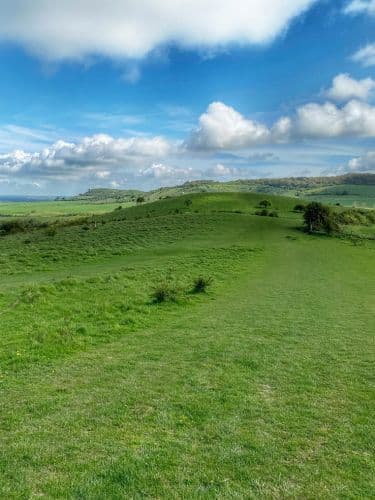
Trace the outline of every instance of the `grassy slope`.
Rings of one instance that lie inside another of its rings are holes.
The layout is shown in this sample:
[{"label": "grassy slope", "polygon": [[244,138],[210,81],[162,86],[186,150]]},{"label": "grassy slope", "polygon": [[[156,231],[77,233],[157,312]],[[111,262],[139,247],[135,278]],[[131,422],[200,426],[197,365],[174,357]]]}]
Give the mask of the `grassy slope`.
[{"label": "grassy slope", "polygon": [[[1,397],[2,401],[0,483],[1,497],[23,498],[33,496],[88,498],[155,497],[261,497],[370,498],[373,478],[371,407],[371,362],[373,358],[372,334],[375,329],[373,299],[375,293],[374,244],[370,241],[354,246],[349,241],[304,235],[294,228],[300,224],[297,215],[289,212],[295,201],[284,198],[272,201],[280,210],[279,220],[251,215],[260,198],[253,195],[194,195],[191,210],[184,209],[183,198],[116,212],[103,217],[106,223],[84,230],[78,227],[63,228],[53,239],[37,231],[27,237],[33,242],[24,244],[25,234],[0,239],[0,252],[5,257],[1,269]],[[163,278],[179,282],[182,291],[178,304],[152,305],[148,299],[151,288]],[[214,275],[215,281],[209,293],[197,297],[188,293],[195,275]]]},{"label": "grassy slope", "polygon": [[333,186],[310,190],[303,193],[303,197],[309,200],[319,201],[326,204],[334,204],[339,203],[344,206],[362,207],[375,208],[375,186],[367,185],[336,185],[338,186]]}]

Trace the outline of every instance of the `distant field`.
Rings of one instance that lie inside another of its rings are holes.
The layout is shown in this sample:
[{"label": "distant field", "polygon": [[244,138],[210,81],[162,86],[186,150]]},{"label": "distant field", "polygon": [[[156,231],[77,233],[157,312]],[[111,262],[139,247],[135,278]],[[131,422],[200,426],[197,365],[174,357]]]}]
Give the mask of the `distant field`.
[{"label": "distant field", "polygon": [[[0,218],[5,217],[50,217],[69,216],[73,217],[78,215],[91,214],[100,214],[113,210],[119,206],[119,203],[94,202],[90,203],[82,201],[44,201],[40,202],[0,202]],[[121,206],[129,206],[131,203],[122,203]]]},{"label": "distant field", "polygon": [[[2,404],[0,430],[0,498],[333,498],[372,498],[374,489],[373,426],[374,385],[373,381],[375,314],[375,240],[309,235],[301,231],[301,214],[293,212],[296,199],[245,193],[191,194],[117,210],[119,203],[107,205],[108,214],[96,213],[91,222],[0,236],[0,395]],[[33,205],[33,216],[52,216],[76,212],[104,210],[105,205],[63,202]],[[150,294],[160,284],[175,289],[174,301],[154,303]],[[268,198],[279,217],[255,216],[260,200]],[[206,293],[193,293],[194,280],[200,276],[214,278]]]},{"label": "distant field", "polygon": [[333,204],[339,203],[344,206],[363,207],[375,208],[375,186],[347,185],[337,185],[307,192],[303,196],[307,199],[313,199],[322,203]]}]

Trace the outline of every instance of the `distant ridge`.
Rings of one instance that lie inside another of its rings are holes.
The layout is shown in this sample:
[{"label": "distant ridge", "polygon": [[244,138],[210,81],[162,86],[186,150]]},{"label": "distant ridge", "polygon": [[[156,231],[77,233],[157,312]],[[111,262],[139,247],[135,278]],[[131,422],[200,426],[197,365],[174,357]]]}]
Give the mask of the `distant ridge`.
[{"label": "distant ridge", "polygon": [[[367,173],[354,173],[337,176],[271,178],[251,179],[240,179],[232,181],[223,182],[211,180],[197,180],[185,182],[184,184],[171,187],[163,187],[149,191],[144,191],[133,189],[125,190],[106,188],[92,188],[86,192],[68,199],[87,201],[100,201],[109,200],[122,202],[135,201],[140,197],[144,197],[148,201],[185,194],[204,192],[252,192],[273,194],[294,196],[298,197],[331,187],[337,190],[338,186],[375,186],[375,174]],[[343,189],[335,193],[343,196],[350,193]]]}]

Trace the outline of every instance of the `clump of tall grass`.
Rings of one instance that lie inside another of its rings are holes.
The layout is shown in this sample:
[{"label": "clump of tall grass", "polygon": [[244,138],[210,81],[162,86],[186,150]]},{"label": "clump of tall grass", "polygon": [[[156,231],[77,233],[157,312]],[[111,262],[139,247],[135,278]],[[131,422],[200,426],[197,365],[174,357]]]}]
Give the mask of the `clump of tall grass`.
[{"label": "clump of tall grass", "polygon": [[178,298],[178,293],[179,291],[177,286],[167,281],[163,281],[154,288],[151,293],[151,299],[153,303],[175,302]]},{"label": "clump of tall grass", "polygon": [[193,290],[192,288],[193,293],[202,293],[206,292],[208,287],[212,285],[213,281],[213,277],[208,277],[198,276],[194,281],[193,286]]}]

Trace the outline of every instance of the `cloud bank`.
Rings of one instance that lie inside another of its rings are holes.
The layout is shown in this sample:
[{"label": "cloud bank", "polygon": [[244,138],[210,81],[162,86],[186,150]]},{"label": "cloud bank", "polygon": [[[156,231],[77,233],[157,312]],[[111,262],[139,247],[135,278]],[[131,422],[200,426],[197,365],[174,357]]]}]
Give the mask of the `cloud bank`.
[{"label": "cloud bank", "polygon": [[61,140],[39,152],[30,153],[20,150],[0,155],[0,175],[37,176],[44,178],[52,177],[56,179],[75,179],[85,175],[95,176],[100,179],[104,179],[110,175],[112,171],[127,165],[135,167],[142,165],[145,160],[149,161],[167,156],[172,151],[172,145],[165,139],[161,137],[145,138],[138,137],[126,139],[122,138],[116,139],[106,135],[102,134],[84,138],[81,143],[69,143]]},{"label": "cloud bank", "polygon": [[[322,103],[309,103],[297,108],[293,115],[281,117],[278,121],[269,126],[246,118],[233,108],[221,102],[215,102],[209,105],[206,112],[199,117],[199,125],[192,132],[185,144],[187,149],[196,151],[211,150],[232,150],[255,147],[259,145],[283,143],[308,139],[327,139],[343,137],[351,137],[358,138],[375,137],[375,107],[365,102],[357,100],[351,100],[344,105],[340,107],[330,102]],[[353,89],[346,89],[348,97]],[[363,90],[360,84],[362,94]]]},{"label": "cloud bank", "polygon": [[316,0],[217,0],[67,0],[61,1],[41,0],[2,0],[0,7],[0,40],[15,42],[42,58],[56,61],[67,60],[79,60],[92,56],[100,55],[122,60],[128,58],[141,58],[160,45],[171,43],[176,43],[184,47],[199,47],[214,48],[234,43],[243,44],[260,44],[270,42],[287,28],[291,21],[309,8]]}]

